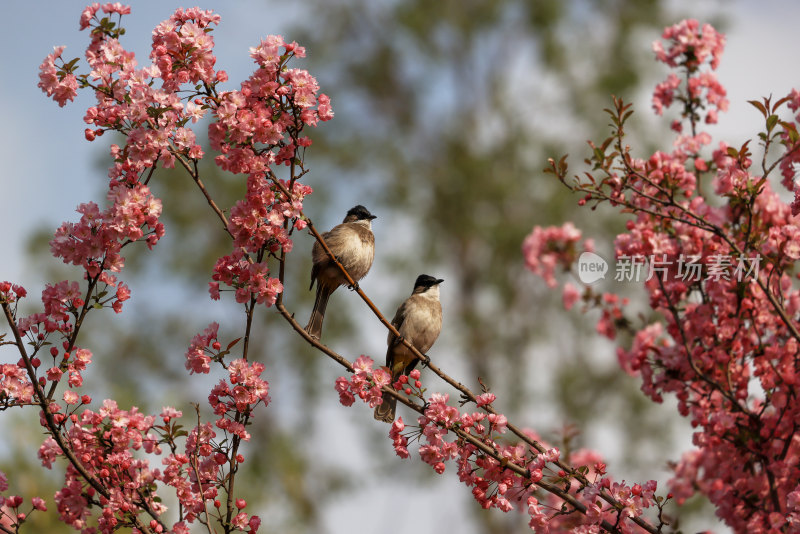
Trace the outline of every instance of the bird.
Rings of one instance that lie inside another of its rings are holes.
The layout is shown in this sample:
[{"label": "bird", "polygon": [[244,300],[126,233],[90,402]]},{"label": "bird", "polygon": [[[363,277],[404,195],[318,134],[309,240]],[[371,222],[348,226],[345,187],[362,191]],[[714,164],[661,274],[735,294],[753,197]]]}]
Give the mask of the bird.
[{"label": "bird", "polygon": [[[390,332],[387,339],[386,365],[392,378],[391,383],[395,383],[402,374],[407,375],[416,366],[418,359],[402,341],[401,337],[410,342],[420,353],[425,354],[433,345],[442,330],[442,309],[439,297],[439,285],[445,280],[422,274],[416,279],[412,293],[399,307],[392,321],[392,325],[397,329],[401,338]],[[396,405],[396,398],[387,395],[375,409],[374,416],[376,420],[392,423],[395,419]]]},{"label": "bird", "polygon": [[[374,236],[370,222],[377,217],[362,205],[356,205],[348,211],[342,223],[322,235],[329,249],[356,283],[368,273],[374,260]],[[325,251],[318,240],[313,245],[312,254],[311,289],[317,284],[314,307],[305,330],[312,338],[320,339],[323,321],[329,297],[339,286],[349,284],[341,270]]]}]

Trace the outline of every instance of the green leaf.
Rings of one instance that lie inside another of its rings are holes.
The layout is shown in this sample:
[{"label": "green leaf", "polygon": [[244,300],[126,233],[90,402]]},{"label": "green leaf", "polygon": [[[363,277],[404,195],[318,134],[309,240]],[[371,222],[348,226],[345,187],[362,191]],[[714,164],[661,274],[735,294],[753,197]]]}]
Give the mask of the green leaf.
[{"label": "green leaf", "polygon": [[780,125],[783,127],[784,131],[788,136],[791,143],[796,143],[798,139],[798,132],[794,124],[790,122],[784,121],[780,121]]},{"label": "green leaf", "polygon": [[71,72],[74,68],[80,58],[76,57],[64,65],[64,70]]},{"label": "green leaf", "polygon": [[767,131],[772,131],[772,130],[778,122],[779,118],[777,115],[774,114],[767,117],[766,123],[767,127]]}]

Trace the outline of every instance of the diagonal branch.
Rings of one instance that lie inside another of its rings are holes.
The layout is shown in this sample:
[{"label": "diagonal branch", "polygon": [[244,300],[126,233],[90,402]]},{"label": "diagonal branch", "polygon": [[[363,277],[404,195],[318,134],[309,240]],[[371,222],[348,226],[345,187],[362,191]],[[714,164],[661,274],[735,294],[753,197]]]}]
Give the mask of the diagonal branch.
[{"label": "diagonal branch", "polygon": [[[441,427],[453,432],[461,439],[470,443],[486,455],[491,457],[505,468],[512,471],[524,480],[529,480],[533,477],[531,471],[515,463],[507,461],[497,449],[476,437],[458,428],[448,427],[439,422],[435,423]],[[356,371],[351,363],[345,358],[309,335],[282,303],[275,305],[279,312],[297,333],[317,349],[344,367],[351,372]],[[541,480],[533,484],[560,498],[579,512],[585,515],[587,511],[587,507],[572,495],[553,484]],[[421,415],[425,414],[426,407],[415,402],[388,386],[383,386],[382,391],[384,395],[389,394],[408,407]],[[618,528],[604,520],[600,524],[603,529],[609,532],[615,533],[619,532]],[[658,531],[641,519],[635,522],[649,532],[654,533]],[[611,504],[618,506],[612,497]],[[448,376],[448,381],[455,382]]]},{"label": "diagonal branch", "polygon": [[[446,374],[432,362],[428,356],[422,353],[412,344],[404,338],[359,286],[332,252],[323,237],[317,230],[312,221],[301,211],[301,215],[307,223],[309,230],[328,256],[337,266],[345,278],[376,316],[380,322],[408,348],[414,356],[440,378],[460,392],[468,399],[477,404],[477,396],[471,389]],[[355,371],[350,362],[310,336],[287,310],[282,301],[275,304],[281,314],[303,338],[313,346],[333,359],[350,371]],[[506,427],[515,435],[540,453],[546,452],[546,448],[509,422]],[[539,485],[544,489],[560,497],[574,506],[578,510],[585,514],[585,506],[568,494],[553,486],[546,487]],[[574,468],[558,460],[553,463],[585,486],[590,484],[589,480]],[[404,404],[421,413],[421,407],[397,393],[387,386],[382,391],[390,393]],[[630,519],[648,532],[654,533],[658,530],[640,517],[634,517]],[[621,504],[606,491],[598,492],[601,498],[616,508],[620,508]],[[270,172],[270,178],[280,189],[287,198],[291,198],[289,191]],[[481,406],[487,413],[494,414],[498,413],[490,406]],[[609,524],[602,527],[611,532],[617,532],[616,528]],[[469,442],[476,438],[465,433]],[[496,460],[501,461],[499,454],[495,452]],[[528,473],[527,478],[530,478],[530,472],[521,468]],[[562,493],[570,498],[563,497]]]}]

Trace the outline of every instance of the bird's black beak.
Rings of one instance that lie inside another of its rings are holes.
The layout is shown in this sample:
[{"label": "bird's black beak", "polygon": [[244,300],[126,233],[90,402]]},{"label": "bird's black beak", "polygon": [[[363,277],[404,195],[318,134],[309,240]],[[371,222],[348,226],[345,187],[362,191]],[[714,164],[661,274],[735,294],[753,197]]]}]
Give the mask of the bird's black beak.
[{"label": "bird's black beak", "polygon": [[437,279],[436,282],[437,285],[443,283],[444,281],[444,279]]}]

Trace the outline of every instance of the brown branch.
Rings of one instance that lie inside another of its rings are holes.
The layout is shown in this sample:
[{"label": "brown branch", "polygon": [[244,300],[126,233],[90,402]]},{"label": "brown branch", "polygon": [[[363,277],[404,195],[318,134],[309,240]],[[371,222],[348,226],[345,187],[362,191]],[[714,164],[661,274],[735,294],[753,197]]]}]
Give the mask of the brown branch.
[{"label": "brown branch", "polygon": [[190,175],[203,194],[207,202],[222,223],[225,231],[232,237],[228,225],[228,221],[222,210],[217,205],[209,193],[199,176],[199,173],[197,167],[197,160],[192,160],[193,164],[192,166],[183,158],[182,154],[173,147],[172,146],[170,151]]}]

